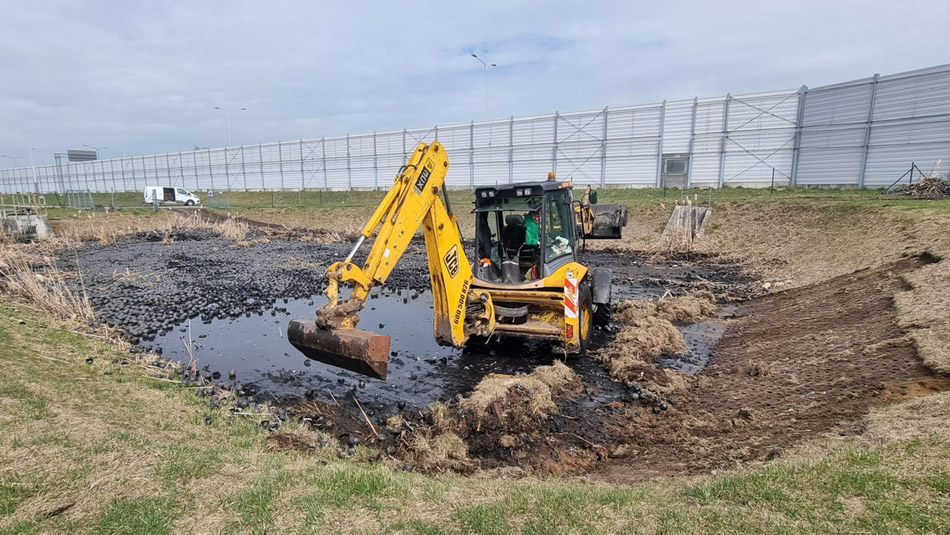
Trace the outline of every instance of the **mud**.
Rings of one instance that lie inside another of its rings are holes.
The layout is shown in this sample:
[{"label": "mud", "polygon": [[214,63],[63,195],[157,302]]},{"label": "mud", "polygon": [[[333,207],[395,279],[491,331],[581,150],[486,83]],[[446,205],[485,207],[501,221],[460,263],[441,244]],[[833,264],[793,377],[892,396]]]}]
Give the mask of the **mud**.
[{"label": "mud", "polygon": [[[463,471],[508,467],[538,472],[587,473],[613,481],[628,481],[768,459],[807,437],[827,432],[855,433],[870,406],[947,387],[920,364],[914,348],[897,324],[890,296],[903,286],[899,276],[926,261],[915,257],[881,269],[857,273],[814,286],[762,296],[760,283],[741,263],[708,256],[657,257],[608,251],[587,254],[585,262],[614,270],[614,299],[713,292],[723,306],[716,317],[687,326],[679,325],[689,350],[680,357],[660,356],[653,362],[691,374],[685,393],[660,398],[634,382],[614,382],[602,366],[589,357],[568,359],[568,364],[581,380],[580,390],[556,399],[557,411],[538,420],[540,432],[511,438],[467,426],[461,434],[468,449]],[[164,235],[144,233],[119,240],[110,245],[88,244],[63,259],[82,268],[83,279],[99,318],[124,330],[135,351],[154,351],[174,360],[195,358],[203,378],[240,395],[239,408],[267,402],[280,406],[282,418],[297,418],[339,439],[342,456],[359,444],[374,446],[381,456],[400,456],[405,433],[432,425],[428,404],[439,400],[454,408],[487,373],[527,374],[540,365],[551,365],[558,356],[548,343],[506,340],[459,350],[435,345],[431,330],[431,297],[422,242],[413,242],[383,289],[375,290],[361,316],[361,327],[393,336],[390,381],[380,382],[304,359],[285,339],[286,324],[292,317],[310,316],[323,301],[323,269],[346,255],[349,245],[314,242],[315,236],[259,233],[253,245],[242,248],[201,228]],[[384,422],[397,413],[407,422],[405,429],[387,430]],[[611,337],[614,329],[595,331],[595,351]],[[376,427],[370,431],[362,411]]]},{"label": "mud", "polygon": [[916,269],[930,260],[926,257],[913,257],[879,268],[842,276],[820,284],[758,298],[738,307],[707,368],[692,381],[686,394],[662,418],[642,419],[642,411],[629,411],[608,425],[612,442],[619,445],[611,459],[593,471],[597,477],[620,482],[681,473],[692,473],[770,459],[797,442],[827,433],[848,435],[862,432],[862,420],[871,407],[950,388],[950,379],[938,377],[922,365],[913,345],[897,323],[892,296],[905,286],[900,274]]}]

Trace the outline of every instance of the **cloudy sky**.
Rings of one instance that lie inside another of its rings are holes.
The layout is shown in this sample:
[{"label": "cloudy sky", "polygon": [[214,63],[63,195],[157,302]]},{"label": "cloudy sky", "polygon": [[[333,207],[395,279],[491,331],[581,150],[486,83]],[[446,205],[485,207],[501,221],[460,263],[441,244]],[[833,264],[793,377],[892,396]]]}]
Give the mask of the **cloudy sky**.
[{"label": "cloudy sky", "polygon": [[734,2],[722,1],[539,1],[419,2],[275,0],[269,2],[221,1],[51,2],[37,0],[4,3],[0,24],[0,154],[25,157],[18,164],[27,165],[32,146],[37,164],[52,162],[52,153],[84,145],[107,146],[103,157],[157,153],[227,145],[226,115],[213,107],[248,109],[230,114],[234,145],[452,124],[485,119],[484,70],[471,52],[498,64],[488,75],[488,110],[491,118],[542,114],[706,96],[823,85],[873,75],[894,73],[950,62],[950,32],[946,31],[950,2],[943,0]]}]

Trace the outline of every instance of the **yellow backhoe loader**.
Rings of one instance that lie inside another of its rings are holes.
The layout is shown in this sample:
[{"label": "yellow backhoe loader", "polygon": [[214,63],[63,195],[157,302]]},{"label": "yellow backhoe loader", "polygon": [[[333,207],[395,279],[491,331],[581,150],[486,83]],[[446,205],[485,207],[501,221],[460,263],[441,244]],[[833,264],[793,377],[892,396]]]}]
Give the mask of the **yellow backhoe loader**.
[{"label": "yellow backhoe loader", "polygon": [[[358,329],[358,315],[374,285],[383,285],[418,229],[422,226],[432,287],[435,338],[440,345],[463,347],[469,342],[503,335],[553,340],[568,354],[584,353],[589,345],[593,321],[605,321],[610,308],[611,272],[604,268],[591,269],[578,261],[578,242],[584,238],[620,237],[620,227],[626,223],[625,207],[605,204],[596,210],[589,187],[582,200],[573,201],[572,182],[542,181],[476,188],[474,213],[476,217],[474,270],[465,252],[457,222],[444,187],[449,162],[444,149],[438,141],[428,144],[420,143],[397,175],[393,185],[364,228],[346,259],[327,268],[329,302],[316,312],[316,319],[295,319],[288,326],[288,340],[309,358],[386,380],[391,337]],[[365,240],[376,235],[362,268],[353,259]],[[348,299],[340,298],[341,285],[353,287]]]}]

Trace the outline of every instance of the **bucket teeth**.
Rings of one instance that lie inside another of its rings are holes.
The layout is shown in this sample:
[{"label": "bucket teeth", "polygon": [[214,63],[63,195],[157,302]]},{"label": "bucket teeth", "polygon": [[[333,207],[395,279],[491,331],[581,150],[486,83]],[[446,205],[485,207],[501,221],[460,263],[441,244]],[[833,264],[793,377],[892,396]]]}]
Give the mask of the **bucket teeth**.
[{"label": "bucket teeth", "polygon": [[391,340],[389,336],[351,328],[326,329],[318,326],[314,320],[306,319],[297,319],[290,322],[287,333],[290,343],[309,358],[358,373],[383,380],[387,378],[389,352]]}]

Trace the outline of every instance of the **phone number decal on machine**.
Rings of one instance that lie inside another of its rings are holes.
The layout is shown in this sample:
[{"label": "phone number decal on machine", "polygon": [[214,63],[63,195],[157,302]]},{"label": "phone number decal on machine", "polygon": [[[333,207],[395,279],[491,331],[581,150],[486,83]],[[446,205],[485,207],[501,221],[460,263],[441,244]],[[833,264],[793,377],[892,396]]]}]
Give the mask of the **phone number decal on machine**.
[{"label": "phone number decal on machine", "polygon": [[415,191],[420,195],[422,194],[425,187],[431,175],[431,171],[434,166],[431,160],[427,160],[416,181],[414,185]]}]

